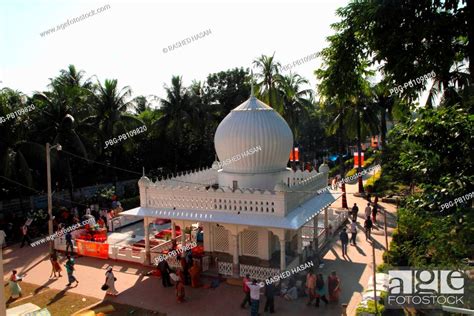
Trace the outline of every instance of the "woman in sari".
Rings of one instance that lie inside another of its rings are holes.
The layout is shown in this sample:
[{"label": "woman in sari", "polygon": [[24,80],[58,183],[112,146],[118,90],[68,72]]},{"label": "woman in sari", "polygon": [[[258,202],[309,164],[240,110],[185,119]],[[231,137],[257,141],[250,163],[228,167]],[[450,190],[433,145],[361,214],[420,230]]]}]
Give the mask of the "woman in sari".
[{"label": "woman in sari", "polygon": [[108,287],[108,289],[106,293],[107,295],[116,296],[118,295],[118,292],[115,287],[115,283],[116,279],[113,273],[113,269],[112,266],[109,266],[106,271],[106,279],[105,283]]},{"label": "woman in sari", "polygon": [[197,261],[195,261],[191,268],[190,267],[189,271],[191,278],[191,285],[193,288],[197,288],[201,286],[200,281],[200,274],[201,270],[199,265]]},{"label": "woman in sari", "polygon": [[50,279],[54,273],[54,277],[56,277],[56,273],[58,273],[59,277],[62,277],[61,274],[62,269],[59,263],[58,264],[58,260],[56,252],[52,252],[50,256],[50,260],[52,265],[52,271],[50,275]]},{"label": "woman in sari", "polygon": [[21,281],[21,277],[18,276],[16,270],[13,270],[9,281],[9,285],[11,294],[11,298],[15,299],[20,297],[22,296],[21,289],[21,288],[18,283],[19,282]]},{"label": "woman in sari", "polygon": [[326,297],[326,287],[324,281],[323,275],[320,272],[318,275],[317,273],[316,284],[316,307],[319,307],[320,301],[321,300],[322,300],[326,303],[324,304],[328,304],[328,301]]},{"label": "woman in sari", "polygon": [[185,300],[185,288],[182,280],[180,277],[176,284],[176,292],[177,302],[180,303],[184,302]]},{"label": "woman in sari", "polygon": [[334,302],[338,302],[339,300],[339,296],[341,291],[340,284],[340,280],[336,274],[336,271],[333,271],[328,277],[328,287],[329,301]]}]

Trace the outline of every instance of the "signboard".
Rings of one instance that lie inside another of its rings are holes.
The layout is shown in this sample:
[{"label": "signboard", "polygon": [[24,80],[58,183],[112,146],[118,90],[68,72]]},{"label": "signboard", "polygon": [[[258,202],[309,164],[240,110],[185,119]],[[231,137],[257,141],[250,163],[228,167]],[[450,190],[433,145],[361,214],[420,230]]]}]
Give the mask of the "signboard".
[{"label": "signboard", "polygon": [[[358,166],[358,152],[354,152],[354,168],[357,168]],[[364,162],[364,152],[362,152],[361,155],[361,166],[363,166]]]},{"label": "signboard", "polygon": [[[290,161],[294,161],[298,162],[299,160],[299,148],[297,147],[295,147],[293,152],[293,150],[290,153]],[[295,157],[293,157],[293,153],[294,153]]]},{"label": "signboard", "polygon": [[82,240],[78,239],[76,240],[77,246],[77,251],[79,255],[87,256],[105,259],[108,259],[109,255],[109,250],[108,252],[109,245],[106,243],[101,243]]}]

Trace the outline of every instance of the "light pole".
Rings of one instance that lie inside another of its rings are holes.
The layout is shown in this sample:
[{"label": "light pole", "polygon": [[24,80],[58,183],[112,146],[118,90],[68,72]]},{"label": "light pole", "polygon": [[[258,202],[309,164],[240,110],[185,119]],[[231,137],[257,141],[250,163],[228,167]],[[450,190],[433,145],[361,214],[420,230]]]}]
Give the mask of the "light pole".
[{"label": "light pole", "polygon": [[[4,288],[3,283],[1,287],[0,285],[0,315],[6,315],[6,309],[4,293]],[[3,249],[0,249],[0,275],[2,278],[3,281],[3,274],[4,276],[3,269],[3,257],[2,259],[3,253]],[[4,245],[0,245],[1,248]]]},{"label": "light pole", "polygon": [[[46,151],[47,173],[47,186],[48,208],[48,232],[50,236],[53,235],[53,223],[52,208],[51,175],[51,168],[50,155],[51,149],[57,148],[58,152],[62,150],[62,146],[59,144],[52,146],[48,143],[46,143]],[[52,253],[54,249],[53,239],[49,242],[50,248],[50,253]]]}]

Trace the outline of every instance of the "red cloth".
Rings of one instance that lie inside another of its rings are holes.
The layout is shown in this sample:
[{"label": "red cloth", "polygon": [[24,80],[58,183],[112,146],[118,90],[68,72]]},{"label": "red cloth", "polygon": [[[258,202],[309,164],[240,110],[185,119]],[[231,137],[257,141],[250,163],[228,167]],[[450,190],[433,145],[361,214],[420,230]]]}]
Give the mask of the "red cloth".
[{"label": "red cloth", "polygon": [[246,282],[250,282],[250,280],[246,278],[244,278],[243,281],[243,291],[246,293],[250,292],[250,288],[247,286]]}]

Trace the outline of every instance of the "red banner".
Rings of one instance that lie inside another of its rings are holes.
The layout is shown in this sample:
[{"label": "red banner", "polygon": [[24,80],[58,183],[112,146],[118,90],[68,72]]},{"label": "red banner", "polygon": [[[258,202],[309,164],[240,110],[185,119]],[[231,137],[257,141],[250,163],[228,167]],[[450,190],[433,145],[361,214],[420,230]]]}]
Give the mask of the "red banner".
[{"label": "red banner", "polygon": [[77,245],[77,251],[79,255],[87,256],[105,259],[108,259],[109,255],[108,251],[109,245],[106,243],[102,243],[86,241],[77,239],[76,241]]},{"label": "red banner", "polygon": [[294,156],[296,157],[293,157],[293,149],[290,153],[290,161],[294,161],[299,162],[299,149],[300,148],[296,147],[294,149]]},{"label": "red banner", "polygon": [[[358,152],[354,152],[354,168],[357,168],[358,166]],[[363,166],[364,162],[364,154],[362,151],[361,156],[361,166]]]}]

